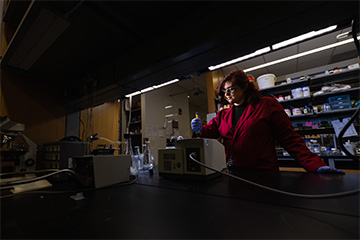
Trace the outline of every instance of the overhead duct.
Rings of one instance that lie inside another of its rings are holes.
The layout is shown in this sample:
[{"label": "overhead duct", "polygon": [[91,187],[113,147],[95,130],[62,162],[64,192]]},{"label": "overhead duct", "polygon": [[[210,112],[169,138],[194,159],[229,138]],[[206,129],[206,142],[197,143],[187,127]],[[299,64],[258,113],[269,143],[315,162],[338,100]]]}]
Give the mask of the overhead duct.
[{"label": "overhead duct", "polygon": [[67,20],[45,9],[42,9],[39,15],[14,53],[8,63],[8,65],[25,70],[29,70],[39,58],[67,28],[71,24]]}]

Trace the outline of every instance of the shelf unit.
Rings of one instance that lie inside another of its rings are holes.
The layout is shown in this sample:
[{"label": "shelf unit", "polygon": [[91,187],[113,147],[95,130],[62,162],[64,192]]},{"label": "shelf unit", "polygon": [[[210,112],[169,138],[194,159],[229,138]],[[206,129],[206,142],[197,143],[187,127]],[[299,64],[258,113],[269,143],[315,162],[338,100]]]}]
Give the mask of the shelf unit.
[{"label": "shelf unit", "polygon": [[[291,83],[280,83],[279,85],[261,90],[262,96],[268,96],[275,97],[279,95],[291,95],[291,90],[298,87],[309,86],[310,90],[310,96],[287,100],[278,101],[285,108],[303,107],[306,105],[312,109],[312,106],[321,105],[331,97],[343,95],[349,95],[352,102],[359,101],[360,91],[359,81],[360,77],[360,69],[351,69],[353,70],[343,69],[339,73],[325,74],[321,74],[311,77],[311,76],[304,80],[296,79]],[[328,142],[332,142],[335,146],[339,144],[338,139],[334,136],[335,132],[331,125],[331,120],[340,119],[347,117],[351,117],[355,112],[357,108],[352,106],[352,108],[337,110],[324,111],[319,108],[319,112],[314,112],[298,115],[291,115],[289,117],[292,122],[295,129],[301,136],[320,135],[323,142],[324,135],[328,137]],[[359,161],[355,161],[343,156],[321,156],[326,163],[334,167],[341,168],[359,169]],[[349,84],[352,88],[334,92],[328,92],[318,95],[314,95],[314,93],[320,90],[322,86],[334,84]],[[279,156],[279,166],[292,166],[296,167],[297,163],[290,157],[284,156]],[[306,122],[311,122],[316,124],[318,128],[313,129],[310,127],[306,127]],[[357,141],[359,140],[359,136],[346,139],[349,139]],[[359,124],[355,124],[355,128],[359,133]],[[321,125],[326,125],[326,127],[321,127]]]},{"label": "shelf unit", "polygon": [[[270,96],[274,97],[281,94],[291,95],[291,90],[298,87],[305,86],[303,85],[309,86],[311,93],[309,97],[304,97],[288,100],[279,101],[281,105],[285,108],[302,107],[306,105],[310,106],[319,105],[328,100],[327,98],[342,95],[349,95],[351,99],[359,101],[360,89],[359,83],[360,75],[360,69],[355,69],[353,70],[344,70],[338,73],[327,75],[322,75],[314,77],[310,77],[306,80],[295,80],[293,83],[283,84],[261,90],[262,96]],[[320,118],[325,118],[333,116],[351,116],[356,110],[356,108],[346,108],[348,109],[325,111],[315,112],[299,115],[293,115],[289,116],[291,120],[297,119]],[[328,92],[318,95],[313,95],[314,92],[319,90],[324,85],[326,85],[330,83],[342,83],[349,84],[352,88],[334,92]]]},{"label": "shelf unit", "polygon": [[122,139],[120,140],[125,141],[124,134],[127,133],[127,126],[129,119],[129,114],[130,116],[129,131],[131,138],[132,147],[133,151],[135,151],[135,147],[138,145],[141,152],[143,143],[142,134],[142,118],[141,97],[139,96],[134,96],[132,100],[132,106],[129,106],[125,107],[124,105],[130,104],[129,103],[128,99],[124,100],[123,101],[122,108],[122,112],[121,129],[122,129],[119,135]]}]

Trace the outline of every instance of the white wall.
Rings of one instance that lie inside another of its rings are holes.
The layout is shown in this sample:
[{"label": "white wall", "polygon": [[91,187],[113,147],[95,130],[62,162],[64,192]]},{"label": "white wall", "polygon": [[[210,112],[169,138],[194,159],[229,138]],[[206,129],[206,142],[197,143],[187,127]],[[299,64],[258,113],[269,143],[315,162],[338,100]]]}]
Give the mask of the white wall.
[{"label": "white wall", "polygon": [[[175,120],[178,120],[179,126],[179,134],[185,138],[190,138],[191,129],[189,115],[189,105],[187,95],[187,93],[179,94],[171,97],[169,96],[170,88],[174,88],[176,86],[172,85],[165,87],[142,94],[141,97],[142,121],[142,138],[150,138],[150,147],[156,163],[158,165],[158,149],[166,147],[166,139],[171,137],[171,126],[170,122],[165,130],[161,127],[164,125],[165,118],[165,114],[174,113]],[[172,111],[164,108],[168,105],[173,105]],[[177,114],[180,107],[182,113],[181,115]]]}]

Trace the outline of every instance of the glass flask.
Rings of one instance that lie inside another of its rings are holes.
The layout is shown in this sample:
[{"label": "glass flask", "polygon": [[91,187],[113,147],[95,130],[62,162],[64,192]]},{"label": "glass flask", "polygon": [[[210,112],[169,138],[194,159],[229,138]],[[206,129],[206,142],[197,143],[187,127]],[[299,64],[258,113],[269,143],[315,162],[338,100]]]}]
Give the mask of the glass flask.
[{"label": "glass flask", "polygon": [[126,138],[126,150],[125,154],[131,156],[131,163],[130,170],[130,174],[133,175],[137,176],[139,172],[138,163],[137,159],[135,158],[134,153],[132,149],[131,137],[129,136],[130,137]]},{"label": "glass flask", "polygon": [[147,170],[152,171],[155,163],[153,156],[151,153],[150,146],[150,141],[145,141],[145,149],[143,155],[143,165],[142,170],[146,171]]},{"label": "glass flask", "polygon": [[143,167],[143,154],[140,153],[140,151],[139,146],[135,146],[136,152],[135,158],[137,158],[138,164],[138,168],[140,171]]}]

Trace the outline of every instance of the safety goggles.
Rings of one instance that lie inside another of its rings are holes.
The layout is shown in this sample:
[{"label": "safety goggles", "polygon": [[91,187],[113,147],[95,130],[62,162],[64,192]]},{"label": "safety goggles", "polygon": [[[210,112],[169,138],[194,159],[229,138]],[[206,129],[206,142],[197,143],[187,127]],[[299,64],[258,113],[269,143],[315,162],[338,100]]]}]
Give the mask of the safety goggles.
[{"label": "safety goggles", "polygon": [[233,94],[236,90],[236,89],[240,88],[237,86],[233,86],[235,87],[230,87],[226,89],[222,89],[222,90],[226,95]]}]

